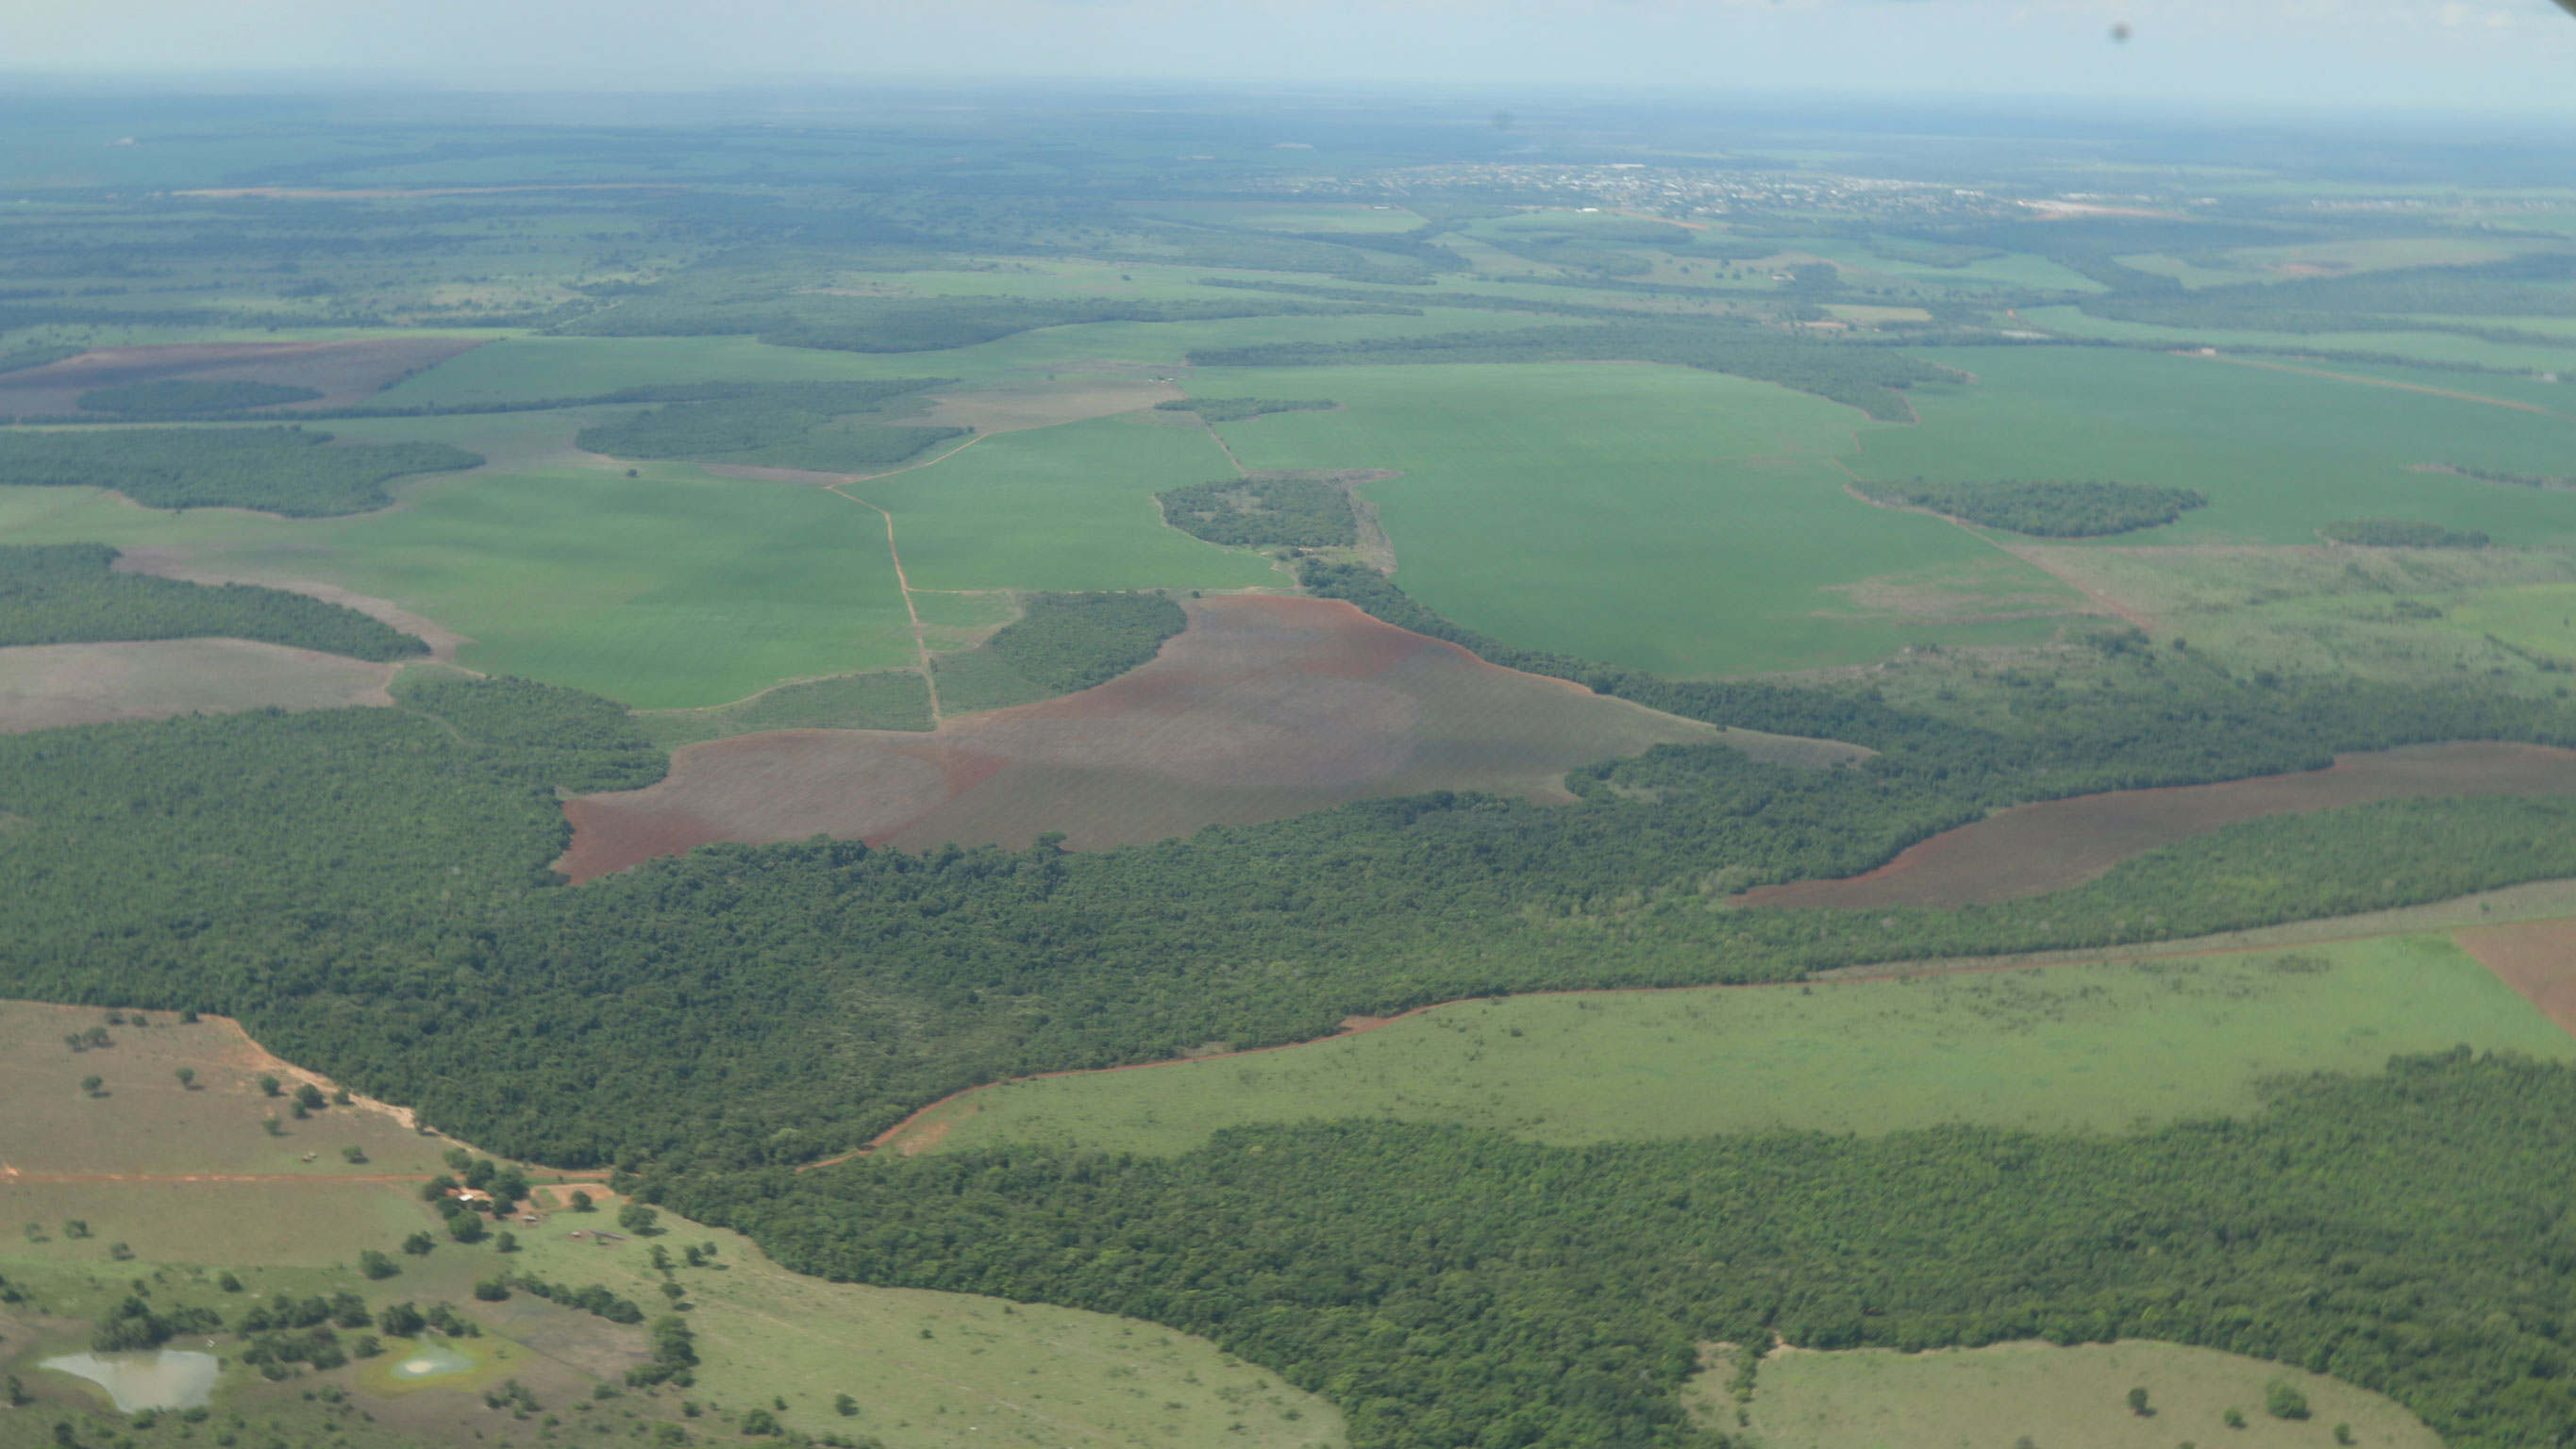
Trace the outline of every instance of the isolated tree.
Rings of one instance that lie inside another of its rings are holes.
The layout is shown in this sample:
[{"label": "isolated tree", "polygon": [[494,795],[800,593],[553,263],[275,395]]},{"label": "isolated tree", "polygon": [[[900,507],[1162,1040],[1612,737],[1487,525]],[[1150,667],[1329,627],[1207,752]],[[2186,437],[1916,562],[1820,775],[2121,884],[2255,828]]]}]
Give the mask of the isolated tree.
[{"label": "isolated tree", "polygon": [[2273,1417],[2286,1420],[2304,1420],[2310,1416],[2310,1407],[2302,1392],[2287,1383],[2275,1383],[2267,1390],[2266,1411]]},{"label": "isolated tree", "polygon": [[95,1097],[102,1095],[103,1077],[93,1074],[83,1078],[81,1082],[81,1089],[84,1095]]},{"label": "isolated tree", "polygon": [[353,1144],[345,1146],[341,1149],[341,1154],[346,1162],[352,1165],[362,1165],[367,1163],[369,1159],[361,1147]]},{"label": "isolated tree", "polygon": [[318,1087],[310,1083],[303,1083],[298,1086],[294,1094],[298,1105],[307,1110],[321,1110],[326,1104],[326,1099]]},{"label": "isolated tree", "polygon": [[2127,1392],[2127,1405],[2133,1415],[2144,1417],[2151,1413],[2148,1391],[2143,1387],[2135,1387]]},{"label": "isolated tree", "polygon": [[67,1238],[75,1240],[88,1239],[91,1235],[91,1228],[85,1219],[71,1219],[64,1222],[64,1234]]},{"label": "isolated tree", "polygon": [[480,1216],[470,1211],[453,1215],[448,1220],[448,1229],[452,1237],[460,1244],[470,1244],[481,1240],[485,1235],[485,1224]]},{"label": "isolated tree", "polygon": [[780,1427],[770,1410],[756,1408],[746,1412],[741,1425],[741,1433],[747,1436],[773,1436],[780,1433]]},{"label": "isolated tree", "polygon": [[182,1066],[174,1069],[174,1077],[185,1090],[194,1091],[196,1074],[193,1068]]},{"label": "isolated tree", "polygon": [[435,1246],[435,1240],[428,1232],[414,1232],[406,1238],[401,1245],[404,1254],[415,1256],[424,1256],[432,1252]]},{"label": "isolated tree", "polygon": [[451,1170],[461,1173],[467,1170],[472,1162],[472,1154],[461,1148],[451,1148],[442,1153],[443,1161]]},{"label": "isolated tree", "polygon": [[856,1417],[860,1412],[860,1406],[852,1395],[845,1391],[836,1395],[834,1406],[836,1413],[843,1417]]},{"label": "isolated tree", "polygon": [[282,1084],[274,1074],[262,1074],[257,1079],[257,1084],[263,1096],[276,1097],[280,1095]]},{"label": "isolated tree", "polygon": [[630,1202],[621,1207],[617,1220],[621,1228],[639,1235],[649,1234],[657,1231],[658,1217],[656,1210],[639,1203]]},{"label": "isolated tree", "polygon": [[2222,1417],[2223,1421],[2228,1427],[2240,1429],[2246,1427],[2246,1420],[2241,1410],[2231,1407],[2223,1411]]},{"label": "isolated tree", "polygon": [[218,1289],[223,1292],[234,1293],[243,1291],[243,1284],[235,1274],[226,1270],[218,1276],[217,1283]]},{"label": "isolated tree", "polygon": [[270,1137],[279,1137],[285,1135],[284,1123],[273,1114],[263,1119],[263,1128]]},{"label": "isolated tree", "polygon": [[358,1267],[363,1275],[372,1280],[382,1280],[398,1274],[400,1269],[389,1256],[377,1249],[362,1250],[358,1256]]},{"label": "isolated tree", "polygon": [[2334,1426],[2332,1432],[2335,1443],[2339,1445],[2349,1446],[2355,1442],[2353,1432],[2348,1423],[2339,1423]]},{"label": "isolated tree", "polygon": [[497,1234],[495,1240],[495,1252],[506,1254],[518,1252],[521,1248],[513,1232],[504,1231]]},{"label": "isolated tree", "polygon": [[335,1105],[351,1105],[353,1098],[346,1087],[339,1087],[331,1095],[331,1102]]},{"label": "isolated tree", "polygon": [[576,1190],[570,1194],[569,1199],[573,1211],[580,1213],[587,1213],[595,1211],[594,1200],[586,1191]]},{"label": "isolated tree", "polygon": [[405,1302],[386,1306],[377,1314],[377,1327],[385,1335],[395,1337],[412,1337],[418,1335],[426,1325],[426,1321],[413,1303]]}]

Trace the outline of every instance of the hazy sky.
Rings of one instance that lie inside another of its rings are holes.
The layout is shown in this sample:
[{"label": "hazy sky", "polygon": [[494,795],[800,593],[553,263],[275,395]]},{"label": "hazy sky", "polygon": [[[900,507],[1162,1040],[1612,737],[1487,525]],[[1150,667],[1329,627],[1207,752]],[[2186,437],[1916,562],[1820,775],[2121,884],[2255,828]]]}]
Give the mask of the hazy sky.
[{"label": "hazy sky", "polygon": [[1037,76],[1325,84],[1422,81],[1503,87],[1552,84],[2069,95],[2359,106],[2576,109],[2576,21],[2549,0],[401,0],[0,0],[6,69],[395,72],[464,87],[597,89],[729,84],[759,75],[908,78]]}]

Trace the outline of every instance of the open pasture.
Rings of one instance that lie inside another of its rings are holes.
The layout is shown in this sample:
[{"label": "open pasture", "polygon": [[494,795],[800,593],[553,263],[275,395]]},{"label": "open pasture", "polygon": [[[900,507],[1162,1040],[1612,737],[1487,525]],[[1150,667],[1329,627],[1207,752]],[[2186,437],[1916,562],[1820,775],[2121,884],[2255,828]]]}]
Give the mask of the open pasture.
[{"label": "open pasture", "polygon": [[1340,602],[1251,595],[1187,601],[1191,624],[1151,662],[1110,683],[1072,696],[945,721],[932,735],[795,731],[747,736],[682,750],[668,779],[645,790],[568,801],[575,839],[558,868],[580,880],[712,841],[772,842],[822,834],[921,849],[945,843],[1023,845],[1042,831],[1065,831],[1076,849],[1153,841],[1210,825],[1279,818],[1371,796],[1471,788],[1563,801],[1562,774],[1581,763],[1717,735],[1712,728],[1481,662],[1459,648],[1385,625]]},{"label": "open pasture", "polygon": [[166,381],[257,382],[316,389],[322,396],[278,410],[355,405],[404,377],[432,368],[476,346],[480,338],[435,335],[328,341],[186,343],[96,348],[46,366],[0,374],[0,414],[71,414],[83,393],[124,384]]},{"label": "open pasture", "polygon": [[1198,396],[1334,397],[1344,410],[1270,415],[1218,429],[1250,469],[1391,469],[1403,476],[1364,487],[1402,564],[1397,580],[1425,605],[1466,626],[1525,647],[1549,649],[1689,679],[1878,660],[1911,643],[1994,644],[2038,642],[2089,604],[2076,592],[1937,519],[1874,508],[1849,498],[1837,460],[1851,455],[1855,431],[1873,440],[1901,431],[1867,423],[1856,411],[1780,387],[1685,368],[1581,364],[1205,369],[1190,384]]},{"label": "open pasture", "polygon": [[2211,503],[2158,530],[2122,536],[2120,543],[2313,543],[2315,526],[2340,517],[2402,517],[2487,533],[2500,545],[2576,542],[2576,500],[2532,490],[2501,488],[2446,474],[2409,471],[2409,463],[2436,462],[2542,475],[2562,468],[2576,441],[2576,418],[2411,389],[2485,393],[2519,404],[2523,395],[2487,386],[2510,381],[2421,370],[2394,387],[2403,369],[2317,365],[2366,382],[2202,358],[2125,350],[1933,348],[1920,355],[1976,374],[1976,386],[1922,385],[1908,394],[1924,420],[1918,427],[1866,429],[1853,470],[1871,480],[2101,479],[2199,488]]},{"label": "open pasture", "polygon": [[2140,854],[2243,821],[2409,797],[2576,794],[2576,752],[2531,745],[2472,742],[2417,746],[2341,756],[2328,769],[2194,786],[2115,792],[2016,806],[1918,843],[1864,876],[1759,887],[1734,899],[1746,906],[1853,909],[1988,904],[2079,885]]},{"label": "open pasture", "polygon": [[[2447,376],[2450,382],[2427,381],[2473,392],[2494,389],[2499,379],[2443,364],[2547,372],[2576,371],[2576,338],[2564,344],[2537,341],[2498,340],[2451,331],[2404,329],[2303,333],[2241,328],[2168,326],[2093,316],[2069,305],[2025,309],[2020,315],[2031,325],[2070,337],[2153,344],[2175,348],[2264,349],[2266,360],[2297,361],[2295,354],[2324,353],[2369,354],[2429,364],[2425,370]],[[2487,319],[2427,318],[2438,325],[2478,326],[2508,330],[2547,330],[2541,323],[2568,319]],[[2329,362],[2314,365],[2341,369],[2345,364]]]},{"label": "open pasture", "polygon": [[[2386,1397],[2304,1368],[2178,1344],[2124,1338],[2116,1343],[2065,1346],[2031,1341],[1912,1354],[1880,1349],[1813,1352],[1791,1348],[1774,1351],[1759,1366],[1746,1429],[1766,1449],[1991,1449],[2016,1444],[2093,1449],[2167,1449],[2195,1442],[2241,1449],[2315,1449],[2335,1443],[2334,1425],[2349,1426],[2351,1443],[2371,1449],[2440,1449],[2441,1439],[2404,1407]],[[1706,1373],[1689,1391],[1706,1422],[1736,1428],[1734,1405]],[[2264,1408],[2273,1384],[2287,1384],[2305,1399],[2305,1418],[2276,1418]],[[2134,1387],[2147,1389],[2149,1414],[2132,1413],[2127,1396]],[[2242,1427],[2225,1418],[2234,1409]]]},{"label": "open pasture", "polygon": [[384,688],[395,667],[301,649],[234,639],[185,639],[0,648],[0,733],[197,713],[228,713],[271,707],[292,710],[392,703]]},{"label": "open pasture", "polygon": [[911,1119],[884,1149],[909,1153],[1032,1143],[1054,1148],[1177,1154],[1230,1125],[1315,1119],[1454,1123],[1557,1145],[1776,1130],[1883,1133],[1962,1122],[2036,1131],[2115,1132],[2144,1123],[2259,1111],[2265,1078],[2318,1071],[2375,1072],[2392,1053],[2446,1050],[2458,1042],[2549,1057],[2576,1057],[2576,1041],[2441,936],[2404,936],[2272,953],[2126,961],[1794,985],[1526,996],[1448,1004],[1337,1038],[1237,1056],[1017,1081],[963,1093]]}]

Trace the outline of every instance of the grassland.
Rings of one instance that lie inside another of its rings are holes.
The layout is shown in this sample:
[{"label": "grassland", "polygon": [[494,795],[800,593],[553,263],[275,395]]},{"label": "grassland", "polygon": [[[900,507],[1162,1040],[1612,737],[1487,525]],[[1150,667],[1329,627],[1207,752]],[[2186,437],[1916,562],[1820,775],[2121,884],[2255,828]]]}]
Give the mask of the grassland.
[{"label": "grassland", "polygon": [[0,648],[0,733],[127,719],[152,719],[192,713],[227,713],[272,707],[290,710],[389,703],[384,687],[394,668],[298,649],[231,639],[195,639]]},{"label": "grassland", "polygon": [[1347,1118],[1459,1123],[1559,1144],[1781,1129],[1876,1133],[1965,1121],[2049,1131],[2117,1131],[2136,1124],[2256,1110],[2263,1079],[2289,1073],[2374,1070],[2392,1053],[2446,1049],[2457,1043],[2576,1058],[2576,1044],[2446,938],[2415,935],[2273,953],[1779,987],[1530,997],[1445,1006],[1360,1034],[1245,1057],[1010,1083],[967,1094],[918,1118],[898,1143],[954,1149],[1014,1142],[1171,1154],[1201,1145],[1212,1131],[1235,1123]]},{"label": "grassland", "polygon": [[[2219,1351],[2150,1341],[2064,1346],[2026,1342],[1908,1355],[1881,1349],[1831,1352],[1779,1351],[1763,1359],[1745,1413],[1701,1379],[1691,1390],[1699,1416],[1714,1425],[1743,1430],[1764,1449],[1994,1449],[2015,1443],[2095,1449],[2169,1449],[2177,1443],[2221,1444],[2233,1449],[2310,1449],[2335,1442],[2334,1426],[2348,1426],[2353,1444],[2375,1449],[2438,1449],[2440,1438],[2394,1401],[2323,1375]],[[2264,1408],[2273,1384],[2290,1384],[2310,1406],[2305,1419],[2274,1418]],[[2126,1397],[2132,1388],[2146,1388],[2150,1414],[2133,1414]],[[2224,1415],[2234,1408],[2243,1427],[2231,1427]]]},{"label": "grassland", "polygon": [[[1495,637],[1683,678],[1876,660],[1910,643],[1993,644],[2043,640],[2086,602],[2067,589],[1937,519],[1870,508],[1842,492],[1855,427],[1874,439],[1886,434],[1851,410],[1770,385],[1676,368],[1575,365],[1207,369],[1192,385],[1203,395],[1334,396],[1343,411],[1272,415],[1219,428],[1246,466],[1258,469],[1388,468],[1404,476],[1364,487],[1396,549],[1404,588],[1437,612]],[[1848,592],[1877,583],[1873,598]]]},{"label": "grassland", "polygon": [[[2547,372],[2576,370],[2576,339],[2565,345],[2499,340],[2447,331],[2406,329],[2297,333],[2245,328],[2173,327],[2092,316],[2072,306],[2029,308],[2021,315],[2031,325],[2071,337],[2168,346],[2262,349],[2294,353],[2376,354],[2425,363],[2447,372],[2457,386],[2474,391],[2490,382],[2486,377],[2444,368],[2443,364]],[[2517,330],[2545,331],[2520,319],[2435,319],[2439,322]]]},{"label": "grassland", "polygon": [[[2199,488],[2211,503],[2158,530],[2123,537],[2122,543],[2309,543],[2319,523],[2357,516],[2413,517],[2458,530],[2482,530],[2503,545],[2576,542],[2576,513],[2560,498],[2407,469],[2429,461],[2545,475],[2576,445],[2576,419],[2387,387],[2212,360],[2121,350],[1930,349],[1924,355],[1976,374],[1976,386],[1915,388],[1920,427],[1866,431],[1854,470],[1871,479],[2105,478]],[[2424,372],[2406,379],[2412,386],[2488,393],[2490,379]]]},{"label": "grassland", "polygon": [[[784,1424],[810,1434],[877,1435],[901,1446],[1238,1443],[1285,1448],[1343,1443],[1337,1412],[1199,1340],[1134,1320],[960,1295],[830,1284],[778,1270],[740,1236],[666,1216],[658,1243],[715,1246],[715,1267],[679,1270],[702,1363],[697,1385],[593,1400],[593,1387],[642,1359],[642,1333],[525,1295],[479,1304],[470,1285],[505,1270],[610,1290],[664,1311],[645,1242],[604,1245],[569,1233],[614,1223],[565,1209],[569,1187],[540,1188],[541,1226],[514,1225],[519,1252],[441,1242],[426,1258],[396,1255],[400,1275],[371,1283],[351,1268],[360,1250],[385,1250],[437,1222],[415,1189],[455,1143],[414,1131],[400,1115],[363,1101],[325,1108],[273,1138],[258,1124],[279,1102],[260,1094],[257,1074],[330,1084],[269,1057],[223,1020],[106,1026],[113,1043],[71,1054],[60,1038],[105,1023],[97,1009],[0,1003],[0,1167],[0,1271],[29,1301],[0,1311],[0,1370],[20,1377],[36,1400],[29,1413],[0,1413],[0,1445],[47,1442],[51,1422],[96,1403],[86,1386],[33,1366],[49,1354],[87,1347],[86,1322],[142,1283],[157,1302],[211,1305],[231,1319],[254,1298],[350,1291],[383,1301],[452,1302],[485,1327],[486,1338],[463,1341],[482,1366],[454,1381],[401,1387],[364,1362],[271,1385],[235,1367],[218,1390],[217,1429],[237,1415],[299,1444],[331,1434],[333,1390],[369,1414],[367,1442],[462,1442],[523,1431],[481,1402],[483,1388],[513,1376],[581,1427],[674,1422],[693,1434],[731,1441],[741,1413],[785,1398]],[[223,1270],[244,1281],[243,1297],[214,1286]],[[83,1095],[80,1077],[104,1076],[106,1096]],[[854,1419],[834,1412],[837,1393],[858,1401]],[[370,1161],[346,1163],[339,1147],[359,1146]],[[175,1080],[181,1065],[198,1074],[194,1091]]]},{"label": "grassland", "polygon": [[864,729],[927,730],[933,727],[927,685],[917,671],[882,670],[784,686],[716,709],[655,711],[641,714],[638,721],[653,741],[668,748],[749,733],[781,729]]}]

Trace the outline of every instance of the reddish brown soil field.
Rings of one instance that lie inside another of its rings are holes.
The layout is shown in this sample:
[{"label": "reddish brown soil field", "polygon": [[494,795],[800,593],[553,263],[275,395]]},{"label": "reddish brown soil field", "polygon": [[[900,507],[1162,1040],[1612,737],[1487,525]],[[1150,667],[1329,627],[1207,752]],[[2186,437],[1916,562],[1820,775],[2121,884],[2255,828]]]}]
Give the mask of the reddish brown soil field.
[{"label": "reddish brown soil field", "polygon": [[2576,1035],[2576,920],[2560,919],[2493,927],[2470,928],[2455,933],[2455,940],[2550,1020]]},{"label": "reddish brown soil field", "polygon": [[174,640],[0,647],[0,734],[81,724],[164,718],[181,714],[220,714],[272,707],[296,710],[393,703],[385,688],[396,667],[294,648],[234,639]]},{"label": "reddish brown soil field", "polygon": [[[1099,688],[1041,703],[949,720],[933,733],[787,730],[689,746],[676,754],[670,778],[646,790],[568,801],[575,839],[557,868],[580,880],[713,841],[766,842],[828,835],[916,849],[947,843],[1023,845],[1041,831],[1064,830],[1078,849],[1152,841],[1218,823],[1243,823],[1299,814],[1370,796],[1469,788],[1562,802],[1565,770],[1661,743],[1716,739],[1718,731],[1557,682],[1493,666],[1454,646],[1384,624],[1341,602],[1261,595],[1189,600],[1190,626],[1148,664]],[[1817,742],[1790,741],[1783,747],[1812,753]]]},{"label": "reddish brown soil field", "polygon": [[2139,854],[2252,818],[2323,810],[2400,797],[2576,794],[2576,751],[2502,743],[2456,743],[2341,756],[2329,769],[2208,785],[2110,793],[2017,807],[1919,843],[1878,869],[1858,877],[1759,888],[1734,899],[1741,905],[1867,909],[1985,904],[2078,885]]},{"label": "reddish brown soil field", "polygon": [[323,397],[276,410],[354,405],[409,374],[447,359],[479,343],[471,339],[429,337],[332,342],[185,344],[100,348],[46,366],[0,374],[0,414],[72,414],[81,394],[95,388],[150,381],[261,382],[318,389]]}]

